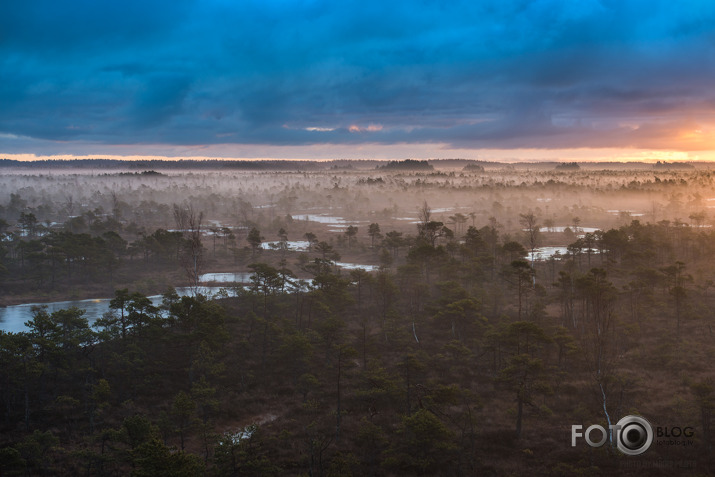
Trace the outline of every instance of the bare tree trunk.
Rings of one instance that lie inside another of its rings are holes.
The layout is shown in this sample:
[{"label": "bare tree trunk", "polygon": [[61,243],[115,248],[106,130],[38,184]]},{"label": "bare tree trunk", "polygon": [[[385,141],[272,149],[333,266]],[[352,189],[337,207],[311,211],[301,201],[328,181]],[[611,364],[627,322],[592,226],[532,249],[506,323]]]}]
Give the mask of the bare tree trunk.
[{"label": "bare tree trunk", "polygon": [[613,446],[613,439],[611,425],[611,421],[610,416],[607,410],[606,401],[606,395],[602,383],[598,383],[602,394],[602,401],[604,413],[606,417],[608,425],[608,433],[609,443]]},{"label": "bare tree trunk", "polygon": [[180,260],[186,272],[195,294],[198,290],[200,273],[203,266],[203,247],[201,241],[201,230],[203,218],[203,212],[196,213],[191,205],[185,208],[181,208],[176,204],[174,204],[174,217],[177,228],[183,234],[185,242],[184,247],[184,252]]}]

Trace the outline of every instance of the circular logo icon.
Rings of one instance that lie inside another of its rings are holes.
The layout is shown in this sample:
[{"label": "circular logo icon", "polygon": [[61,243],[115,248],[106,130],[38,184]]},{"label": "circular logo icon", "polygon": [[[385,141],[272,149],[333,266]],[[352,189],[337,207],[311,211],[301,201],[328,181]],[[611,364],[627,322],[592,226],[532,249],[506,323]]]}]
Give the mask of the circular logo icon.
[{"label": "circular logo icon", "polygon": [[624,454],[633,456],[642,454],[651,446],[654,436],[652,427],[648,421],[644,418],[639,416],[630,415],[623,418],[618,421],[616,430],[617,448]]}]

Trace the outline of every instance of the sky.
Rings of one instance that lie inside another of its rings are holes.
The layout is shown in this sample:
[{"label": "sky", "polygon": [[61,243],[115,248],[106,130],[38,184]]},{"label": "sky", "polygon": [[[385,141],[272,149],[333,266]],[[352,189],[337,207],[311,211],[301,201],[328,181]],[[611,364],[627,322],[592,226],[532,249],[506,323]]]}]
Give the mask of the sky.
[{"label": "sky", "polygon": [[715,3],[711,1],[607,0],[334,1],[142,0],[105,1],[89,0],[5,0],[0,3],[0,157],[24,159],[39,157],[156,157],[318,159],[470,158],[491,160],[715,160]]}]

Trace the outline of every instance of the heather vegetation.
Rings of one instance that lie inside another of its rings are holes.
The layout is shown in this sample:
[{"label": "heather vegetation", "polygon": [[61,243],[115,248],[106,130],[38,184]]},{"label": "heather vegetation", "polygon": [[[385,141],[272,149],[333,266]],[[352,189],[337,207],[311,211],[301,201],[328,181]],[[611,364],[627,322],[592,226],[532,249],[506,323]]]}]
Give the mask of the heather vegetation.
[{"label": "heather vegetation", "polygon": [[[430,170],[325,163],[310,172],[303,169],[270,171],[170,169],[96,171],[90,169],[46,170],[15,168],[0,177],[0,304],[9,306],[77,298],[112,298],[102,317],[90,317],[76,306],[52,312],[36,305],[22,332],[0,332],[0,475],[645,475],[609,443],[599,449],[571,444],[571,425],[611,424],[628,414],[641,414],[655,426],[693,427],[691,446],[654,445],[642,458],[688,463],[691,474],[707,475],[713,465],[711,425],[715,402],[713,322],[715,318],[715,235],[711,208],[715,175],[706,167],[680,169],[642,165],[509,165],[430,161]],[[201,292],[207,275],[224,291],[207,296]],[[655,467],[647,475],[672,475],[674,469]],[[218,272],[245,273],[245,280],[230,280]],[[189,287],[195,292],[181,297],[176,287]],[[147,296],[164,294],[158,303]]]}]

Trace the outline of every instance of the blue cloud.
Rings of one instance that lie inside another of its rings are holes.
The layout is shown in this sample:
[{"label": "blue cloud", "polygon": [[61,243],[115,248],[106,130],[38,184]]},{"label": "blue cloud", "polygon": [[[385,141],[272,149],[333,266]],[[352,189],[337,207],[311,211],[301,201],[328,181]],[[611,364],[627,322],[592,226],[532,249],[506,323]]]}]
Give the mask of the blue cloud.
[{"label": "blue cloud", "polygon": [[[708,2],[562,0],[453,2],[375,1],[141,1],[112,2],[39,0],[31,2],[2,2],[0,12],[0,133],[33,139],[108,144],[202,144],[231,143],[291,145],[424,142],[445,143],[460,147],[501,147],[648,146],[663,132],[662,125],[685,121],[706,122],[713,93],[712,43],[715,38],[715,6]],[[636,132],[624,123],[641,125]]]}]

